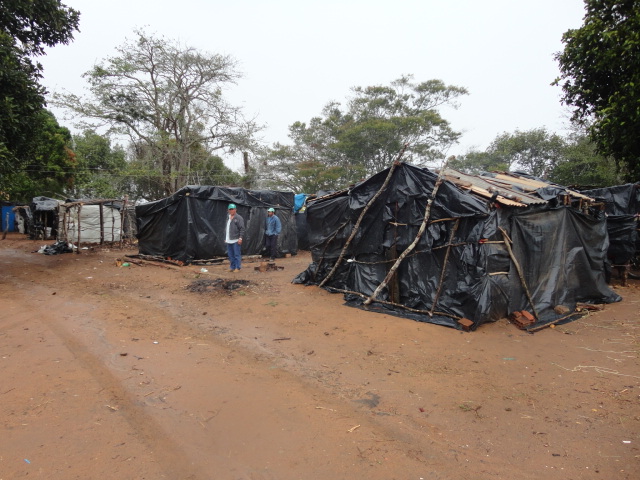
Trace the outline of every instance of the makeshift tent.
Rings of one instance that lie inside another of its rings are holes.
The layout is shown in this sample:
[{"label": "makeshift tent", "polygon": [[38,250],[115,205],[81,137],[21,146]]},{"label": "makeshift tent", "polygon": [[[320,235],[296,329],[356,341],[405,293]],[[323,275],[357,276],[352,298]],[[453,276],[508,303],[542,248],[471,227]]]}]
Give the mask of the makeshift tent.
[{"label": "makeshift tent", "polygon": [[526,327],[531,330],[559,320],[575,310],[577,303],[613,302],[621,299],[606,286],[604,275],[605,255],[608,243],[605,221],[583,213],[580,207],[589,197],[558,188],[552,199],[545,200],[535,193],[542,188],[533,181],[504,175],[494,178],[469,177],[454,171],[447,171],[447,181],[427,169],[398,163],[348,190],[321,197],[307,204],[307,219],[313,264],[294,279],[294,283],[317,284],[331,291],[343,293],[348,303],[421,321],[468,329],[502,318],[513,312],[525,310],[533,314],[535,322]]},{"label": "makeshift tent", "polygon": [[297,254],[297,241],[294,215],[293,210],[294,196],[293,192],[283,192],[212,186],[186,186],[171,196],[160,200],[136,206],[136,213],[140,254],[165,257],[187,263],[197,260],[212,259],[217,256],[226,256],[226,245],[224,241],[228,203],[234,203],[237,207],[237,212],[244,218],[246,232],[242,247],[242,255],[260,255],[264,248],[265,223],[268,208],[273,207],[282,224],[282,230],[278,242],[278,250],[280,254]]},{"label": "makeshift tent", "polygon": [[48,197],[41,196],[34,197],[29,208],[18,207],[15,211],[18,217],[20,217],[19,221],[26,225],[26,232],[31,239],[51,239],[57,237],[59,206],[62,202]]},{"label": "makeshift tent", "polygon": [[81,243],[90,244],[101,244],[121,241],[123,237],[124,225],[124,219],[123,212],[126,207],[126,201],[103,199],[70,200],[60,205],[60,211],[59,215],[60,223],[58,236],[59,240],[75,244],[79,247]]},{"label": "makeshift tent", "polygon": [[636,183],[583,191],[581,192],[604,203],[607,220],[607,227],[610,243],[608,255],[613,267],[624,268],[623,282],[625,281],[630,265],[636,256],[640,255],[640,235],[639,231],[640,219],[640,183]]}]

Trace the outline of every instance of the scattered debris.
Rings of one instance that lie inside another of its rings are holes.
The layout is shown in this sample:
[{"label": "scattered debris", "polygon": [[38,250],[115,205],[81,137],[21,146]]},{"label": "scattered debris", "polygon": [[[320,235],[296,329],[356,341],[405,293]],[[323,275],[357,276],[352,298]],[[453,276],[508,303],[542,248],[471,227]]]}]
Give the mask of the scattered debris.
[{"label": "scattered debris", "polygon": [[577,303],[576,306],[576,310],[601,311],[605,308],[604,304],[593,304],[581,303]]},{"label": "scattered debris", "polygon": [[357,429],[362,425],[357,425],[347,430],[350,433],[354,432]]},{"label": "scattered debris", "polygon": [[74,246],[63,241],[58,241],[51,245],[47,246],[43,246],[36,252],[42,254],[49,255],[53,255],[67,253],[73,253]]},{"label": "scattered debris", "polygon": [[461,326],[464,331],[470,331],[474,324],[472,320],[466,318],[462,318],[458,320],[458,324]]},{"label": "scattered debris", "polygon": [[189,291],[198,293],[219,292],[227,291],[227,293],[231,291],[237,290],[251,284],[249,280],[235,279],[228,280],[220,278],[211,279],[207,278],[201,278],[194,281],[186,287]]},{"label": "scattered debris", "polygon": [[269,271],[273,271],[282,270],[285,268],[282,266],[277,266],[275,262],[260,262],[260,264],[253,268],[257,271],[264,272]]},{"label": "scattered debris", "polygon": [[554,312],[560,315],[566,315],[570,313],[571,311],[569,308],[563,305],[556,305],[554,308]]},{"label": "scattered debris", "polygon": [[519,328],[524,330],[535,323],[535,319],[532,314],[525,310],[521,311],[515,311],[509,315],[509,319]]}]

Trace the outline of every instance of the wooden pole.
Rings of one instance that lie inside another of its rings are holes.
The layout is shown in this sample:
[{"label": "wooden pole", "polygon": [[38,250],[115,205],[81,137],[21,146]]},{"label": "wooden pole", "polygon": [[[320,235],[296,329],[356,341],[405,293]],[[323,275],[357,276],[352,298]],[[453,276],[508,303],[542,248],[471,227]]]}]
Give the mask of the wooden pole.
[{"label": "wooden pole", "polygon": [[[412,308],[405,305],[389,301],[381,300],[376,300],[376,303],[398,307],[411,312],[416,313],[429,315],[431,317],[434,315],[447,317],[459,320],[463,318],[449,313],[441,312],[437,311],[433,312],[426,310]],[[348,294],[352,294],[366,299],[367,296],[359,292],[351,291],[337,288],[333,287],[326,287],[330,290],[334,292]]]},{"label": "wooden pole", "polygon": [[436,196],[438,190],[444,178],[443,173],[445,169],[444,165],[439,174],[430,198],[428,199],[423,220],[418,232],[412,243],[405,249],[392,267],[383,281],[378,286],[371,296],[364,302],[364,306],[371,304],[374,300],[385,287],[406,256],[416,247],[420,239],[424,233],[430,216],[431,208],[433,202]]},{"label": "wooden pole", "polygon": [[518,262],[514,255],[510,245],[510,241],[511,241],[506,232],[502,227],[499,227],[505,241],[505,245],[512,261],[515,267],[526,295],[529,302],[533,311],[534,317],[539,321],[539,316],[526,283],[521,267]]},{"label": "wooden pole", "polygon": [[435,309],[438,301],[441,294],[444,279],[448,262],[448,258],[451,250],[452,242],[459,225],[460,219],[459,217],[452,228],[449,239],[445,256],[441,273],[438,287],[434,301],[431,310],[432,314]]},{"label": "wooden pole", "polygon": [[121,217],[121,221],[120,240],[120,244],[123,245],[124,241],[125,216],[127,215],[127,204],[128,196],[125,195],[122,206]]},{"label": "wooden pole", "polygon": [[99,212],[100,232],[100,244],[102,245],[104,242],[104,220],[103,203],[99,203]]},{"label": "wooden pole", "polygon": [[81,253],[81,212],[82,204],[78,204],[78,214],[77,231],[78,235],[77,236],[77,249],[76,253],[79,254]]},{"label": "wooden pole", "polygon": [[334,274],[341,263],[351,242],[357,233],[361,223],[365,215],[369,209],[386,188],[390,181],[396,168],[400,163],[400,159],[404,153],[408,145],[406,143],[403,148],[391,166],[383,184],[373,197],[369,200],[363,209],[358,219],[337,260],[333,266],[332,269],[326,277],[320,282],[319,287],[322,287]]}]

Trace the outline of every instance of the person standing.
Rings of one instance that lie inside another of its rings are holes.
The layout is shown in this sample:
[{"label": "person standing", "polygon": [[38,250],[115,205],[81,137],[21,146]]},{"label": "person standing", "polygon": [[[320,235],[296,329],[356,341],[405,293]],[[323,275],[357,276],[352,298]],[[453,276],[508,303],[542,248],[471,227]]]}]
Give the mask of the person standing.
[{"label": "person standing", "polygon": [[230,262],[230,272],[241,271],[241,247],[245,231],[244,220],[237,212],[236,205],[232,203],[228,205],[228,215],[225,232],[225,242],[227,245],[227,251]]},{"label": "person standing", "polygon": [[267,212],[265,235],[266,235],[265,240],[267,252],[269,253],[271,261],[274,261],[277,255],[277,249],[278,237],[281,231],[281,222],[277,215],[275,215],[275,208],[269,208]]}]

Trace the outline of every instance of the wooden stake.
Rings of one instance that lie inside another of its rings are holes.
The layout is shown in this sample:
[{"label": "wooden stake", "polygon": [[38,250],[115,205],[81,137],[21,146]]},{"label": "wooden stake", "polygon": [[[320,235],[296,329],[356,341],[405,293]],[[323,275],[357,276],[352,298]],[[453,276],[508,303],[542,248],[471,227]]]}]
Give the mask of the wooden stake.
[{"label": "wooden stake", "polygon": [[438,190],[444,178],[443,174],[446,164],[441,170],[425,209],[425,214],[422,223],[416,236],[412,243],[403,251],[392,267],[383,281],[378,286],[371,296],[364,302],[364,306],[371,304],[374,300],[385,287],[406,256],[415,248],[426,229],[430,215],[432,203],[436,196]]},{"label": "wooden stake", "polygon": [[365,215],[369,209],[386,188],[390,181],[396,168],[400,164],[400,160],[409,144],[405,144],[390,168],[387,176],[383,184],[373,197],[368,201],[361,213],[352,231],[341,252],[339,257],[326,277],[320,282],[319,287],[323,287],[326,283],[335,273],[342,261],[351,242],[357,233],[361,223]]},{"label": "wooden stake", "polygon": [[440,276],[438,288],[436,294],[431,310],[433,312],[439,299],[443,285],[444,277],[446,272],[446,268],[448,263],[448,258],[450,253],[452,241],[459,226],[460,218],[458,218],[455,223],[452,229],[447,247],[441,274]]},{"label": "wooden stake", "polygon": [[508,236],[505,230],[501,227],[498,227],[504,238],[506,247],[510,257],[515,267],[528,300],[530,304],[533,311],[534,317],[539,321],[539,316],[529,291],[521,268],[517,260],[514,255],[510,244],[511,240]]},{"label": "wooden stake", "polygon": [[78,217],[77,230],[78,234],[77,247],[76,253],[79,254],[81,253],[81,243],[80,245],[81,237],[81,221],[80,216],[81,218],[81,212],[82,204],[78,204]]}]

